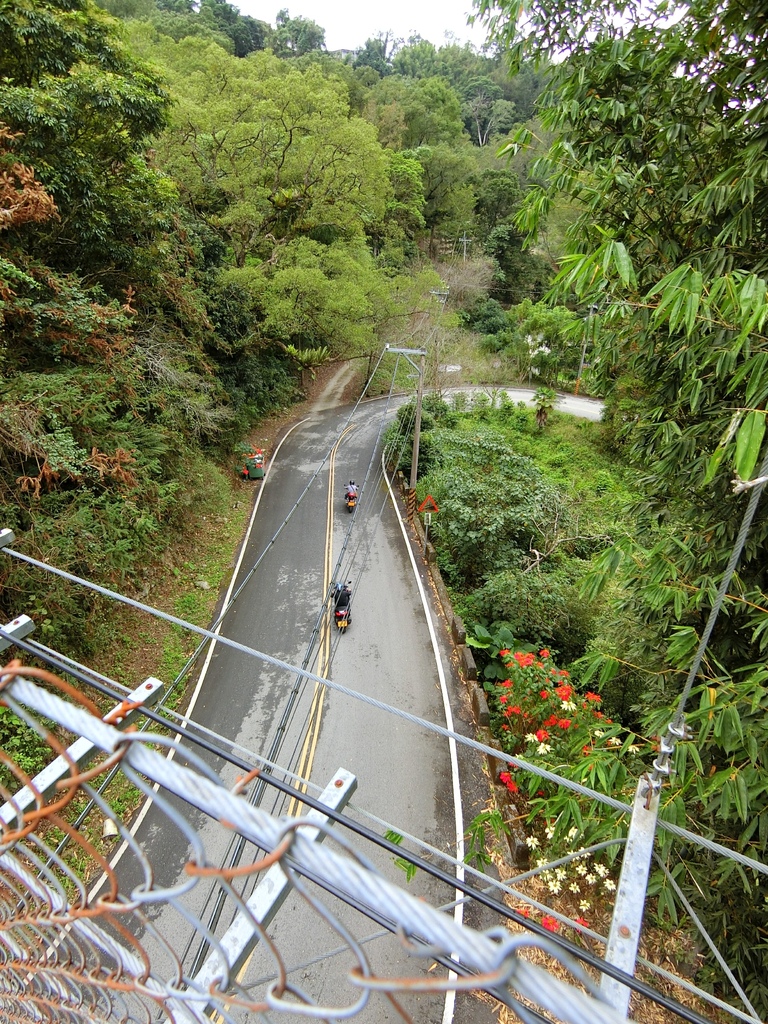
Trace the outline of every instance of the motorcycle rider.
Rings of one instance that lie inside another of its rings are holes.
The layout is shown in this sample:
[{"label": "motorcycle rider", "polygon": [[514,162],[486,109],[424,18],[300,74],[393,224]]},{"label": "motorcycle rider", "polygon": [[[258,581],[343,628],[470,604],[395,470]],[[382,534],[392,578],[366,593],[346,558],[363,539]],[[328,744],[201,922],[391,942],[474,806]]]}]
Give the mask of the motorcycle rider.
[{"label": "motorcycle rider", "polygon": [[350,580],[345,584],[338,582],[335,584],[334,603],[335,610],[342,610],[350,607],[351,597],[351,590],[350,585],[352,581]]},{"label": "motorcycle rider", "polygon": [[356,483],[351,479],[346,487],[345,494],[345,501],[349,501],[352,497],[357,502],[358,494],[358,489]]}]

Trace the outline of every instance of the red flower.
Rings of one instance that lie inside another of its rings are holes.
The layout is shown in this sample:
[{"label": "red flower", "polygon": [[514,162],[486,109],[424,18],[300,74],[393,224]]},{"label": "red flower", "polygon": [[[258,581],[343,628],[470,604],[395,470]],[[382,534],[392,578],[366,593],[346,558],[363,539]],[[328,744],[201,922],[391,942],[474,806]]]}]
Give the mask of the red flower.
[{"label": "red flower", "polygon": [[502,724],[500,728],[504,731],[509,731],[509,726],[506,724]]},{"label": "red flower", "polygon": [[499,774],[499,781],[504,784],[510,793],[515,793],[519,791],[519,788],[511,776],[510,773],[505,771]]},{"label": "red flower", "polygon": [[580,916],[573,919],[575,923],[589,929],[590,925],[589,922],[583,917]]},{"label": "red flower", "polygon": [[557,725],[560,729],[567,730],[571,725],[571,719],[561,719],[557,721]]},{"label": "red flower", "polygon": [[539,653],[541,658],[545,659],[549,657],[550,657],[550,651],[547,649],[542,649]]},{"label": "red flower", "polygon": [[517,715],[521,714],[521,710],[520,706],[516,705],[514,706],[513,706],[508,709],[511,715],[512,714],[517,714]]},{"label": "red flower", "polygon": [[561,685],[555,688],[555,692],[561,701],[568,701],[573,693],[573,688],[569,685]]},{"label": "red flower", "polygon": [[504,658],[510,654],[510,650],[508,649],[502,649],[498,652],[500,657]]},{"label": "red flower", "polygon": [[559,670],[558,675],[563,678],[568,678],[570,675],[569,671],[563,670]]},{"label": "red flower", "polygon": [[540,697],[544,700],[548,699],[550,695],[548,691],[547,690],[544,690],[540,691]]},{"label": "red flower", "polygon": [[[584,745],[582,749],[582,753],[585,755],[590,753],[592,748],[588,745]],[[508,727],[503,727],[506,728]]]},{"label": "red flower", "polygon": [[585,695],[586,699],[594,702],[601,703],[601,697],[597,694],[588,690]]},{"label": "red flower", "polygon": [[508,701],[508,697],[506,695],[503,695],[499,696],[499,703],[504,704]]},{"label": "red flower", "polygon": [[544,915],[541,922],[544,928],[550,931],[555,932],[559,931],[559,925],[557,920],[553,917],[548,915]]},{"label": "red flower", "polygon": [[498,684],[499,686],[507,688],[512,687],[512,681],[509,679],[507,679]]},{"label": "red flower", "polygon": [[527,918],[530,917],[530,907],[522,907],[518,909],[518,913]]},{"label": "red flower", "polygon": [[538,741],[542,743],[549,738],[549,733],[544,729],[540,729],[536,731],[535,735]]},{"label": "red flower", "polygon": [[547,728],[558,724],[558,720],[557,716],[553,714],[547,719],[543,722],[543,726]]}]

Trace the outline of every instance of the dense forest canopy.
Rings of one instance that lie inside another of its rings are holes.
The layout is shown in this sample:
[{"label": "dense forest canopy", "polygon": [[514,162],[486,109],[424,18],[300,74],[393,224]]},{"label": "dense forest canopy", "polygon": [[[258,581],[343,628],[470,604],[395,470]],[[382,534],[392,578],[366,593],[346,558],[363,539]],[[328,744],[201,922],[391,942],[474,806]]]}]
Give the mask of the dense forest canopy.
[{"label": "dense forest canopy", "polygon": [[[513,221],[526,184],[494,157],[489,144],[510,127],[513,107],[520,123],[530,118],[540,76],[527,68],[517,86],[508,79],[500,56],[415,40],[393,52],[382,40],[370,40],[355,58],[341,60],[326,53],[322,26],[280,10],[273,26],[244,15],[224,0],[107,0],[105,10],[90,0],[23,0],[0,11],[0,160],[3,176],[0,239],[3,401],[0,410],[0,483],[7,525],[25,536],[30,549],[65,567],[102,580],[126,580],[137,560],[159,553],[183,522],[185,485],[195,461],[228,453],[255,418],[294,399],[303,370],[328,359],[370,355],[435,304],[429,292],[440,284],[428,257],[453,248],[459,235],[476,241],[471,255],[495,271],[495,288],[540,293],[550,275],[549,263],[526,251]],[[45,617],[78,647],[87,646],[87,606],[54,587],[45,602]],[[1,604],[10,615],[40,590],[33,573],[3,566]],[[498,177],[507,183],[507,203],[489,201]],[[511,284],[505,270],[510,258],[525,269]]]},{"label": "dense forest canopy", "polygon": [[[587,364],[592,385],[607,398],[604,444],[636,471],[629,532],[619,528],[579,585],[597,610],[567,650],[631,726],[651,736],[666,725],[739,527],[749,487],[735,494],[730,478],[749,484],[759,465],[768,395],[766,268],[768,245],[768,22],[765,8],[702,0],[684,6],[576,0],[481,0],[492,36],[487,49],[379,35],[349,55],[328,54],[322,26],[280,9],[272,26],[220,0],[22,0],[0,8],[0,374],[0,491],[6,519],[30,552],[96,580],[133,586],[137,564],[157,557],[182,528],[196,467],[225,457],[259,417],[294,400],[304,371],[332,358],[369,357],[434,313],[435,260],[451,259],[453,309],[519,379],[573,380]],[[694,698],[695,754],[678,754],[679,790],[662,812],[764,860],[768,848],[766,510],[760,509],[718,623]],[[686,853],[673,870],[727,952],[755,1005],[765,1010],[765,883]],[[0,604],[6,615],[28,610],[75,652],[88,648],[94,606],[21,566],[2,564]],[[510,607],[488,566],[466,607]]]}]

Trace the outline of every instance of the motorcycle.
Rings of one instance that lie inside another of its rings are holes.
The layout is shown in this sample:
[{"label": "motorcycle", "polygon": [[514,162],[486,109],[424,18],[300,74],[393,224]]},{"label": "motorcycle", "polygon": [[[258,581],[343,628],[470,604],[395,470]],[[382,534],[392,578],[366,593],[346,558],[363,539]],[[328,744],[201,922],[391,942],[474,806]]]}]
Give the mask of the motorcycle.
[{"label": "motorcycle", "polygon": [[357,500],[357,496],[351,492],[347,492],[345,496],[345,502],[348,512],[351,513],[353,512],[356,506]]},{"label": "motorcycle", "polygon": [[334,620],[337,628],[341,633],[345,632],[351,622],[351,591],[348,583],[346,584],[337,583],[335,589],[334,612]]},{"label": "motorcycle", "polygon": [[351,620],[350,608],[348,606],[335,610],[335,623],[337,628],[341,633],[345,632],[350,624]]}]

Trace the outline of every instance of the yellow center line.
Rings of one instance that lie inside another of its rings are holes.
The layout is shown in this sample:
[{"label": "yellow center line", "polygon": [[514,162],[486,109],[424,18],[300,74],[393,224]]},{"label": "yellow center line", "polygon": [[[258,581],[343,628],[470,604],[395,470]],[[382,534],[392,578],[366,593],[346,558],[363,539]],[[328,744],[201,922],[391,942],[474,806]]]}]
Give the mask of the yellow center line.
[{"label": "yellow center line", "polygon": [[[307,727],[296,773],[307,780],[311,772],[319,736],[321,718],[326,688],[316,682]],[[333,448],[329,462],[329,480],[326,507],[326,528],[322,593],[324,598],[330,588],[333,563],[333,523],[335,480],[335,461],[339,448],[348,432],[355,428],[350,424],[342,433]],[[330,668],[332,637],[333,604],[322,622],[319,649],[319,667],[318,674],[327,679]],[[294,797],[290,802],[288,809],[288,816],[298,816],[300,802]],[[307,785],[301,784],[299,788],[305,793]]]},{"label": "yellow center line", "polygon": [[[296,775],[309,779],[319,736],[319,727],[324,699],[325,688],[316,682],[309,716],[308,723]],[[326,508],[326,528],[323,575],[323,600],[330,586],[333,561],[333,500],[335,477],[335,460],[338,449],[346,435],[355,426],[351,423],[342,433],[333,448],[329,462],[329,481]],[[321,630],[319,661],[320,675],[325,679],[330,668],[332,605],[329,615],[325,615]],[[292,798],[288,808],[288,816],[298,816],[298,809],[301,804],[296,798]],[[237,975],[236,980],[239,984],[245,976],[253,955],[251,953]],[[216,1011],[212,1018],[215,1024],[223,1024],[224,1017]],[[306,784],[301,784],[300,790],[306,793]],[[227,1003],[224,1010],[230,1008]]]}]

